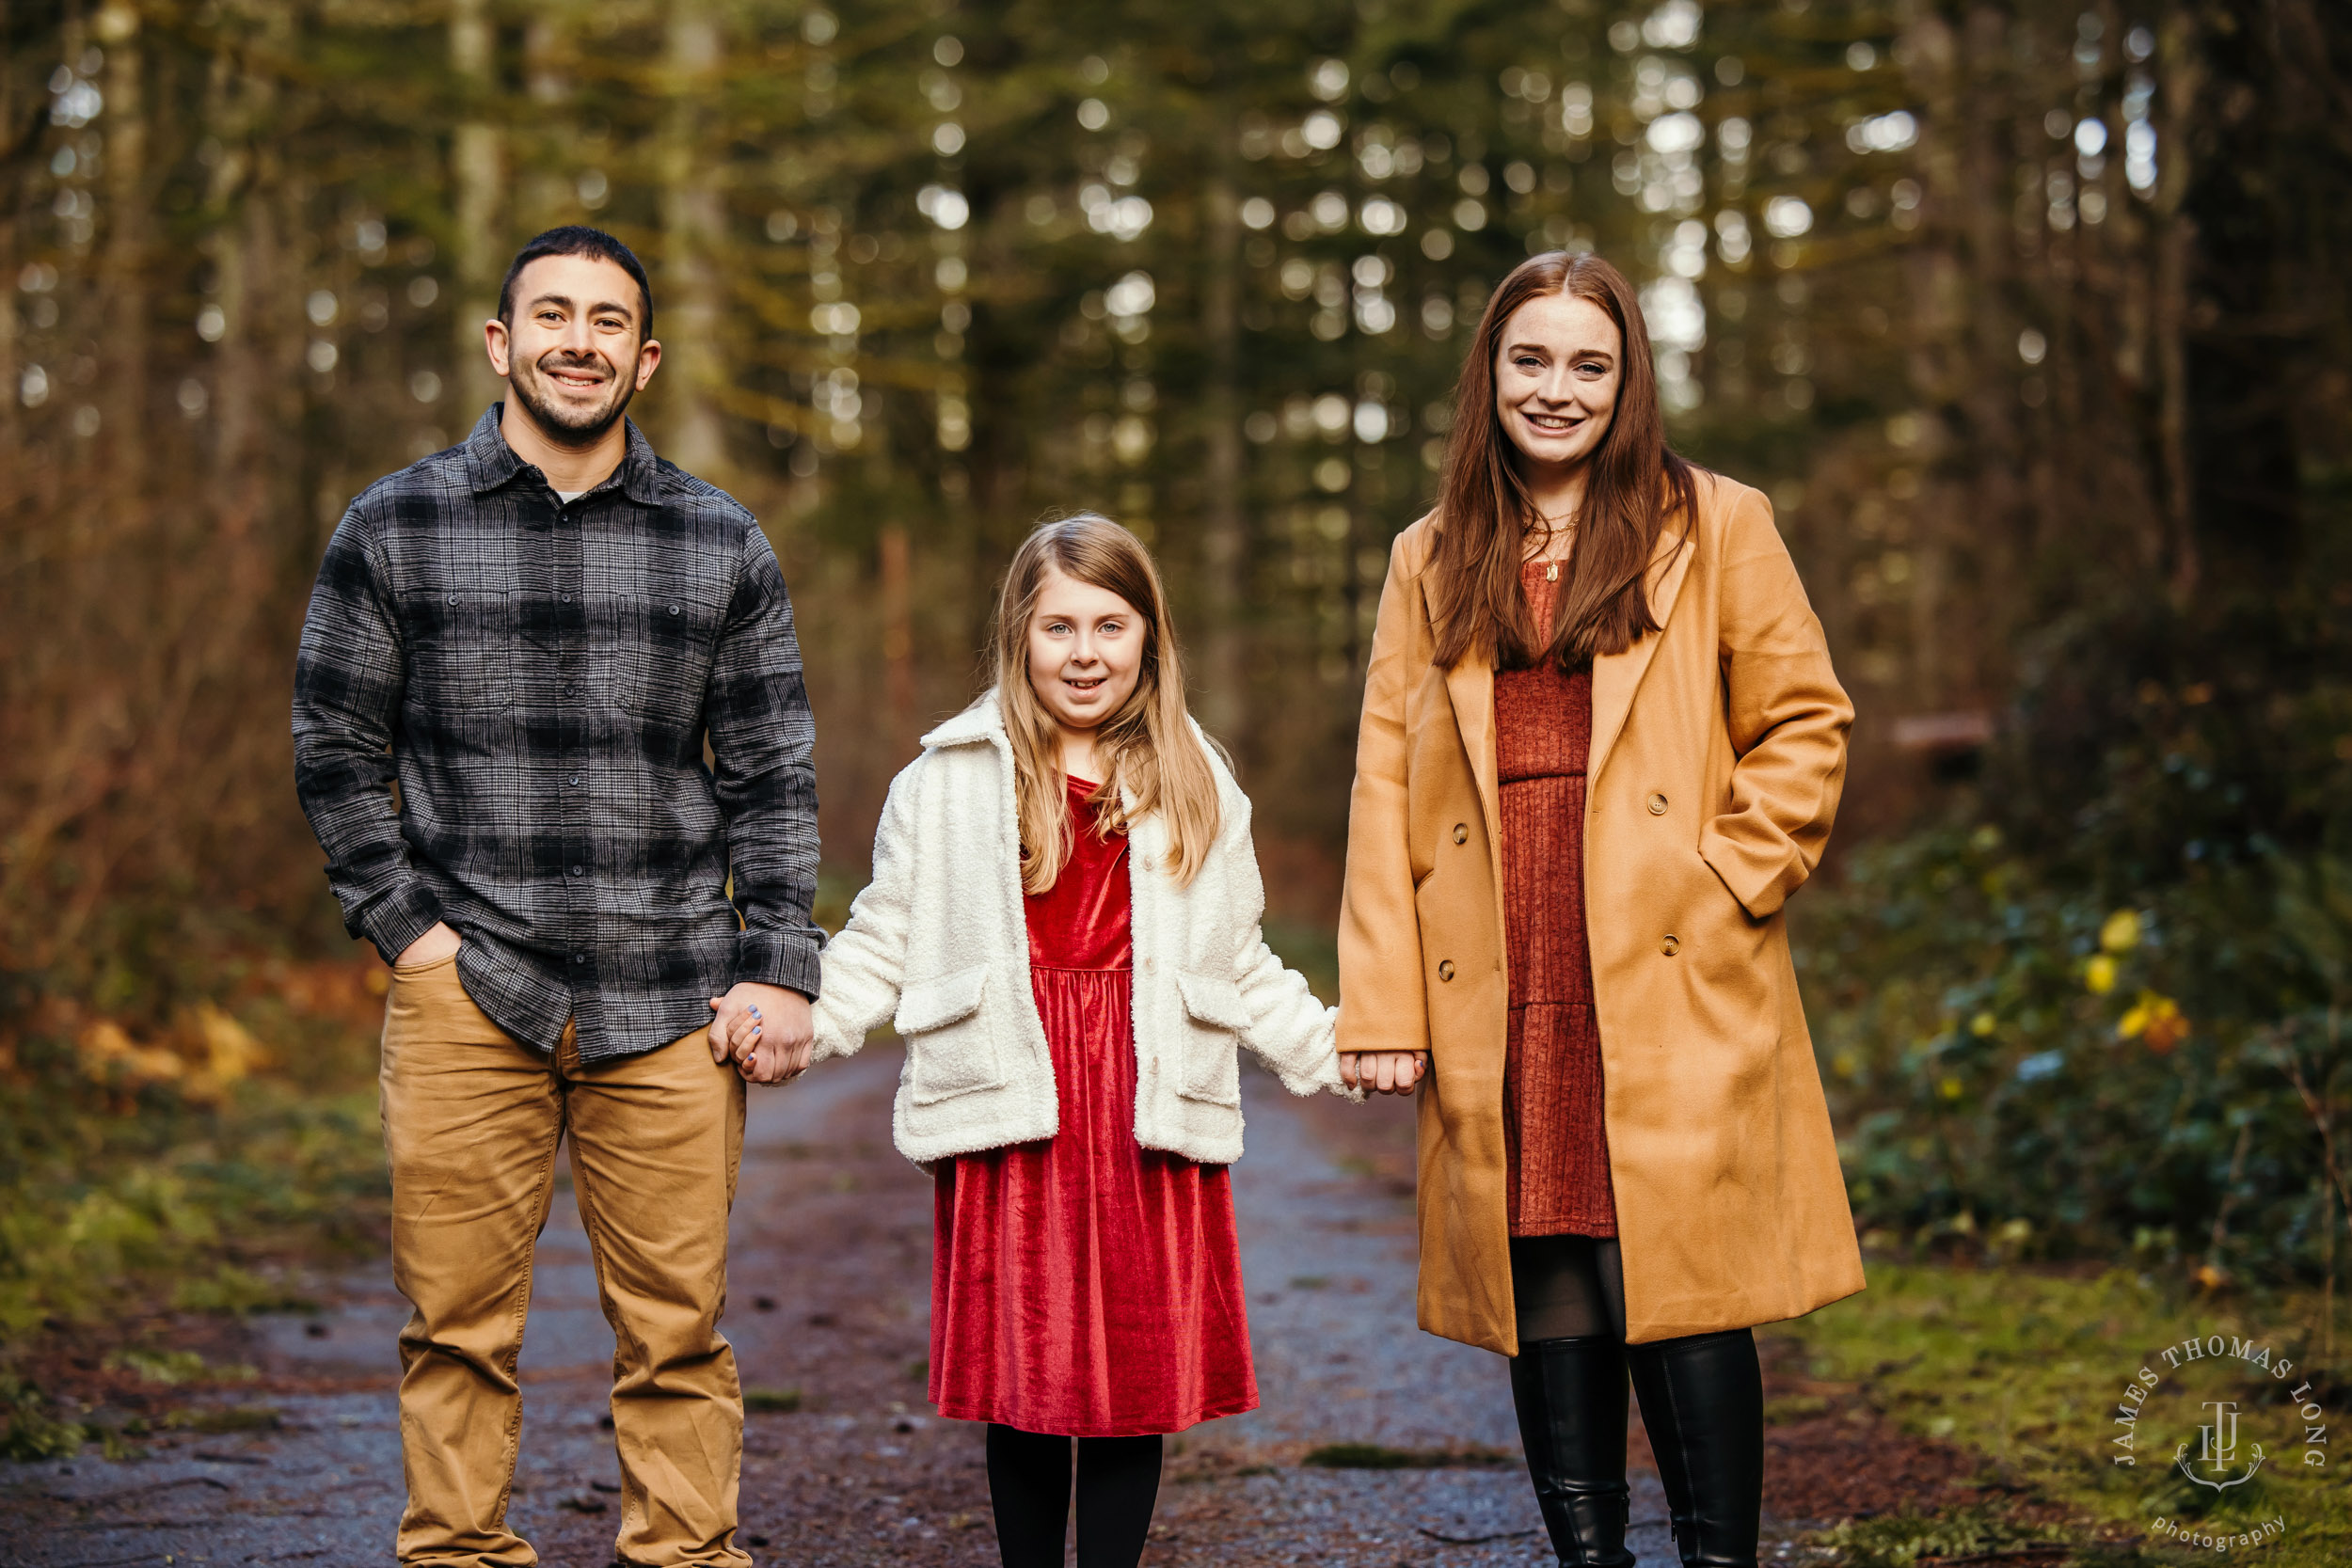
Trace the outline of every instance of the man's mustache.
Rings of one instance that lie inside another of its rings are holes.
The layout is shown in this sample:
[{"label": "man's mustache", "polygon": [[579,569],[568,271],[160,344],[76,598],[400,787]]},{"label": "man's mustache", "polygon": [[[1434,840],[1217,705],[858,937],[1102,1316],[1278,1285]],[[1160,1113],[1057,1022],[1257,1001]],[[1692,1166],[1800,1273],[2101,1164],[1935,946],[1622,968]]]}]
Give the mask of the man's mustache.
[{"label": "man's mustache", "polygon": [[613,368],[600,357],[592,355],[582,357],[571,357],[563,351],[554,351],[541,356],[535,366],[544,373],[551,373],[558,371],[595,373],[606,379],[612,379],[614,375]]}]

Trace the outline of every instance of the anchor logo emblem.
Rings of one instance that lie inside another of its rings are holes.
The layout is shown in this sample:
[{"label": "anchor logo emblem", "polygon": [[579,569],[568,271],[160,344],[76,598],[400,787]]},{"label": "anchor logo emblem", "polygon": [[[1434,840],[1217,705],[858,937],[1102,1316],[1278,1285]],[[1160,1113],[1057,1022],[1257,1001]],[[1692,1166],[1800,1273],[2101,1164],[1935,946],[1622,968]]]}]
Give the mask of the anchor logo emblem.
[{"label": "anchor logo emblem", "polygon": [[2241,1474],[2227,1475],[2237,1462],[2239,1408],[2234,1401],[2214,1401],[2201,1405],[2214,1417],[2210,1424],[2201,1425],[2200,1450],[2195,1463],[2214,1472],[2214,1480],[2195,1473],[2187,1455],[2190,1445],[2185,1441],[2176,1449],[2176,1465],[2185,1477],[2196,1484],[2219,1492],[2247,1482],[2262,1466],[2265,1456],[2259,1443],[2247,1444],[2253,1458]]}]

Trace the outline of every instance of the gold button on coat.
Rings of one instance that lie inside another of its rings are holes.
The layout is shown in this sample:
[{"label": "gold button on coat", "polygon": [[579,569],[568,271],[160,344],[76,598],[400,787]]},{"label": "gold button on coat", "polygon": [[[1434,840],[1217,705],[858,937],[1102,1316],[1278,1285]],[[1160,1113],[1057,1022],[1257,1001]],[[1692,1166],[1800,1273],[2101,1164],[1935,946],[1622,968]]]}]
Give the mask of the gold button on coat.
[{"label": "gold button on coat", "polygon": [[1454,974],[1454,965],[1451,959],[1442,959],[1438,966],[1438,973],[1441,981],[1451,981]]},{"label": "gold button on coat", "polygon": [[1674,957],[1679,950],[1679,940],[1677,935],[1670,933],[1663,936],[1660,943],[1660,951],[1665,956]]},{"label": "gold button on coat", "polygon": [[1652,816],[1662,816],[1668,811],[1669,803],[1666,796],[1661,793],[1653,793],[1646,800],[1646,809]]},{"label": "gold button on coat", "polygon": [[1453,840],[1457,845],[1461,845],[1467,842],[1468,835],[1467,825],[1463,823],[1457,823],[1453,830]]}]

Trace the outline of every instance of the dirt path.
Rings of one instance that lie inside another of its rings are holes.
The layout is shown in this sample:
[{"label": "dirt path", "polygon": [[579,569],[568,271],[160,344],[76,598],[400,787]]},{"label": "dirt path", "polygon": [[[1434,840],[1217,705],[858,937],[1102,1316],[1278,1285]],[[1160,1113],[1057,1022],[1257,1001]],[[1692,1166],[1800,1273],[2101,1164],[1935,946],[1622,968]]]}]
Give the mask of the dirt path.
[{"label": "dirt path", "polygon": [[[1234,1176],[1263,1408],[1173,1440],[1150,1565],[1326,1563],[1355,1568],[1529,1568],[1549,1560],[1519,1462],[1502,1363],[1413,1329],[1407,1107],[1293,1101],[1262,1073],[1246,1073],[1250,1150]],[[888,1147],[888,1101],[899,1057],[880,1047],[785,1090],[756,1094],[738,1212],[728,1326],[751,1397],[742,1512],[745,1538],[763,1565],[994,1564],[977,1428],[931,1417],[924,1402],[930,1183]],[[222,1410],[274,1408],[277,1429],[170,1433],[135,1461],[82,1457],[0,1470],[0,1563],[53,1568],[165,1563],[387,1563],[400,1497],[392,1337],[405,1314],[380,1265],[345,1281],[330,1311],[255,1319],[248,1354],[262,1380]],[[616,1520],[616,1471],[603,1418],[612,1338],[597,1308],[585,1238],[565,1196],[542,1240],[522,1367],[527,1406],[513,1518],[550,1565],[603,1568]],[[1440,1468],[1328,1469],[1299,1464],[1316,1446],[1346,1443],[1470,1459]],[[1654,1478],[1636,1477],[1634,1545],[1645,1564],[1673,1561]]]}]

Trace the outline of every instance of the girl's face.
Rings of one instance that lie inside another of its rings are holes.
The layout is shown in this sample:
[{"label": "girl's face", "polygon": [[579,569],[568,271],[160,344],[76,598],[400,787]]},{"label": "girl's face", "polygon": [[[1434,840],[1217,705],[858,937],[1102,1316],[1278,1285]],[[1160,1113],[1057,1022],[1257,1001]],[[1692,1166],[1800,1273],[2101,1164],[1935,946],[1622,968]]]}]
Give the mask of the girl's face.
[{"label": "girl's face", "polygon": [[1107,590],[1073,578],[1049,565],[1026,629],[1029,682],[1041,705],[1066,730],[1089,733],[1119,712],[1137,685],[1145,650],[1147,619],[1122,597]]},{"label": "girl's face", "polygon": [[1613,422],[1622,380],[1622,337],[1609,313],[1589,300],[1564,293],[1535,296],[1521,306],[1505,324],[1494,369],[1497,416],[1509,440],[1530,465],[1557,469],[1576,467],[1592,457]]}]

